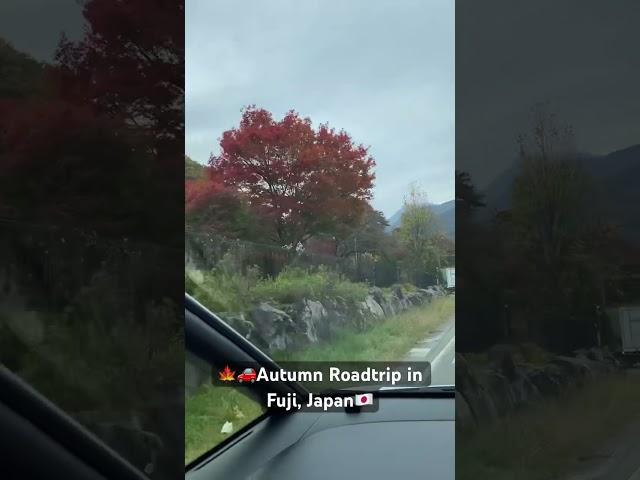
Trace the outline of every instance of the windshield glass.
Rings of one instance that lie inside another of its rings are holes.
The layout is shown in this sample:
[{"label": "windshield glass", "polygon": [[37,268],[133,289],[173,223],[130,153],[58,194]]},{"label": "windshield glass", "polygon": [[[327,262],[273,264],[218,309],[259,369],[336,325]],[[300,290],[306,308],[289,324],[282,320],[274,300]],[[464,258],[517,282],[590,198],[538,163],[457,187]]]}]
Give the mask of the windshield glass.
[{"label": "windshield glass", "polygon": [[[287,370],[324,371],[322,389],[400,387],[398,382],[367,380],[363,376],[329,377],[332,365],[344,372],[372,369],[383,371],[393,362],[423,362],[431,366],[420,384],[454,385],[455,355],[455,242],[453,99],[453,35],[443,34],[444,42],[434,49],[423,43],[424,22],[412,22],[397,35],[379,35],[390,18],[404,25],[413,14],[411,3],[345,12],[379,25],[382,29],[357,29],[362,41],[341,44],[328,59],[324,33],[329,24],[337,37],[351,38],[354,31],[337,21],[330,9],[312,14],[319,20],[307,29],[289,29],[278,33],[261,20],[279,11],[283,17],[308,18],[303,7],[282,4],[258,6],[246,11],[241,22],[232,9],[201,0],[188,3],[186,15],[186,68],[193,73],[186,76],[185,213],[185,286],[188,293]],[[244,390],[265,381],[258,365],[255,379],[245,377],[247,365],[217,365],[221,374],[227,366],[233,375],[214,376],[211,382],[242,382]],[[406,72],[392,81],[372,82],[370,54],[384,52],[380,72]],[[420,43],[420,56],[434,54],[429,61],[413,62],[407,52]],[[436,24],[453,23],[453,8],[444,8]],[[345,76],[328,75],[335,61],[346,68]],[[304,44],[311,62],[303,62],[295,47]],[[237,57],[259,76],[238,70]],[[222,54],[230,38],[235,38],[232,55]],[[321,79],[327,90],[323,92],[312,87]]]}]

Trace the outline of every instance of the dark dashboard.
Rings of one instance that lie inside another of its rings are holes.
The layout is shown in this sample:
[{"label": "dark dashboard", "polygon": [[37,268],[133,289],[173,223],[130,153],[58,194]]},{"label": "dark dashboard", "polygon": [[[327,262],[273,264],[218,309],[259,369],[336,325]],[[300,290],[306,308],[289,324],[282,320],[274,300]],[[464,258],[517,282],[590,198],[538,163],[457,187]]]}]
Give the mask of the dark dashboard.
[{"label": "dark dashboard", "polygon": [[190,466],[186,476],[188,480],[226,479],[275,480],[380,479],[396,478],[407,479],[455,479],[455,398],[399,397],[380,397],[378,411],[365,413],[317,413],[305,412],[267,417],[239,435],[236,439],[211,455]]}]

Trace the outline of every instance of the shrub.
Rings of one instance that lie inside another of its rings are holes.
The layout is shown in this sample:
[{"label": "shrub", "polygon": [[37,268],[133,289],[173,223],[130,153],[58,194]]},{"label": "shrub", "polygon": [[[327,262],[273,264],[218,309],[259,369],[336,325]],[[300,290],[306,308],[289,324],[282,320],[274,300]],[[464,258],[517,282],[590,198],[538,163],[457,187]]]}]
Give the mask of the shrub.
[{"label": "shrub", "polygon": [[217,269],[210,272],[204,272],[197,270],[188,270],[185,274],[186,291],[215,312],[236,312],[245,311],[262,301],[266,301],[280,305],[291,304],[302,299],[323,300],[329,298],[340,298],[351,303],[363,301],[368,293],[367,284],[351,282],[335,272],[321,266],[314,270],[295,267],[288,267],[274,278],[261,278],[257,268],[249,268],[244,275],[229,272],[222,269]]},{"label": "shrub", "polygon": [[520,345],[520,352],[522,356],[524,362],[532,364],[543,364],[548,362],[550,358],[550,354],[543,349],[537,345],[532,343],[525,343]]},{"label": "shrub", "polygon": [[261,280],[255,287],[251,293],[253,301],[257,302],[270,300],[279,304],[290,304],[305,298],[315,300],[322,300],[328,298],[341,298],[349,302],[363,301],[367,295],[368,289],[367,284],[351,282],[335,272],[321,266],[315,270],[307,270],[297,267],[289,267],[285,269],[275,278]]},{"label": "shrub", "polygon": [[259,272],[254,268],[247,268],[245,276],[238,273],[230,273],[220,270],[214,270],[210,272],[204,272],[197,270],[186,270],[185,275],[185,286],[188,293],[215,312],[237,312],[247,310],[250,305],[250,292],[258,282]]}]

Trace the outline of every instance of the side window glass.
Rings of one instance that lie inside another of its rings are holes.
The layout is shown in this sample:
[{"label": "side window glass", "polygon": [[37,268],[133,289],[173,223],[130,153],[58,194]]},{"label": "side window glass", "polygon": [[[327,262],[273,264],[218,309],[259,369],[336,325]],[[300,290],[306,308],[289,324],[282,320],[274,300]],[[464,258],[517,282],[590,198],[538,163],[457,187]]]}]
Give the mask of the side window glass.
[{"label": "side window glass", "polygon": [[213,370],[210,364],[188,351],[185,358],[185,465],[218,445],[232,434],[238,431],[265,412],[263,406],[245,394],[245,389],[239,388],[213,386],[211,377]]}]

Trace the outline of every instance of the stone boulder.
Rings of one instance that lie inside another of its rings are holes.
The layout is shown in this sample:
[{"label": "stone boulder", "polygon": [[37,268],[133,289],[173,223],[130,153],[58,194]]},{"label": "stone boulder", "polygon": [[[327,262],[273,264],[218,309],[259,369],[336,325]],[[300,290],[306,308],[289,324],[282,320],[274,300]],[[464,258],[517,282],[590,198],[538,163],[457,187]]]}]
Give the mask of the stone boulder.
[{"label": "stone boulder", "polygon": [[509,383],[509,390],[514,410],[523,407],[529,404],[540,400],[542,396],[539,390],[529,377],[527,370],[517,369],[515,376]]},{"label": "stone boulder", "polygon": [[592,373],[588,364],[589,360],[583,360],[574,357],[558,356],[552,359],[551,364],[556,366],[562,378],[562,383],[566,386],[582,385],[586,379],[593,377]]},{"label": "stone boulder", "polygon": [[406,306],[404,296],[402,299],[398,297],[393,293],[388,297],[388,301],[390,310],[394,312],[393,315],[396,315],[400,313],[404,310]]},{"label": "stone boulder", "polygon": [[444,288],[438,285],[433,285],[419,290],[421,291],[428,295],[432,298],[436,298],[446,296],[446,292]]},{"label": "stone boulder", "polygon": [[383,311],[385,316],[392,316],[396,314],[394,306],[390,298],[392,296],[389,294],[385,294],[383,290],[377,287],[375,287],[370,289],[369,293],[380,306]]},{"label": "stone boulder", "polygon": [[385,315],[383,308],[379,304],[372,295],[367,295],[364,302],[362,302],[362,306],[367,315],[374,319],[382,319]]},{"label": "stone boulder", "polygon": [[487,355],[489,359],[502,374],[506,376],[509,380],[513,380],[516,375],[516,363],[517,347],[505,344],[498,344],[493,346],[488,350]]},{"label": "stone boulder", "polygon": [[406,296],[407,300],[411,303],[412,306],[419,306],[426,303],[430,302],[431,298],[428,294],[423,291],[417,290],[418,291],[408,293]]},{"label": "stone boulder", "polygon": [[406,295],[401,299],[399,299],[400,310],[401,312],[406,311],[414,307],[414,305]]},{"label": "stone boulder", "polygon": [[[496,417],[497,415],[496,409],[491,398],[483,384],[482,374],[474,371],[468,363],[463,355],[457,353],[456,357],[455,382],[457,391],[464,397],[466,405],[474,419],[474,424],[478,424],[483,423]],[[456,400],[459,398],[457,394]]]},{"label": "stone boulder", "polygon": [[612,367],[620,365],[618,359],[608,350],[595,347],[592,347],[588,349],[579,349],[574,352],[576,358],[584,360],[590,360],[599,364],[608,364]]},{"label": "stone boulder", "polygon": [[494,371],[489,371],[484,378],[484,386],[487,392],[493,400],[493,404],[495,408],[496,415],[500,417],[505,415],[514,410],[515,406],[515,400],[512,392],[510,383],[506,376]]},{"label": "stone boulder", "polygon": [[560,395],[564,386],[563,383],[562,376],[557,368],[552,366],[548,366],[544,368],[537,368],[530,370],[527,374],[528,379],[537,389],[541,396],[546,397],[556,397]]},{"label": "stone boulder", "polygon": [[404,289],[403,289],[401,285],[396,285],[391,286],[391,292],[393,296],[400,300],[404,299],[405,295]]},{"label": "stone boulder", "polygon": [[[544,358],[544,362],[533,364],[528,362],[516,345],[499,344],[492,347],[486,352],[487,362],[481,361],[471,366],[463,355],[456,353],[456,388],[459,393],[457,400],[462,398],[460,418],[465,424],[460,428],[469,428],[506,415],[515,410],[535,404],[544,398],[557,397],[568,389],[580,386],[590,381],[597,381],[597,377],[613,373],[618,366],[603,354],[584,352],[578,352],[576,357],[555,355],[545,352],[545,356],[535,355],[539,359]],[[469,414],[474,420],[468,420]]]},{"label": "stone boulder", "polygon": [[329,340],[335,337],[343,328],[353,326],[355,325],[354,319],[353,308],[343,299],[325,299],[322,303],[327,313],[327,320],[326,324],[327,332],[327,339]]},{"label": "stone boulder", "polygon": [[329,324],[329,316],[327,310],[322,303],[314,300],[303,299],[296,309],[296,324],[298,333],[302,334],[302,343],[311,344],[316,344],[321,340],[325,340],[330,337]]},{"label": "stone boulder", "polygon": [[296,328],[291,316],[282,310],[276,308],[264,302],[252,309],[249,315],[254,328],[251,335],[252,340],[256,342],[259,346],[265,347],[270,351],[279,350],[283,350],[293,343],[293,337],[296,332]]}]

